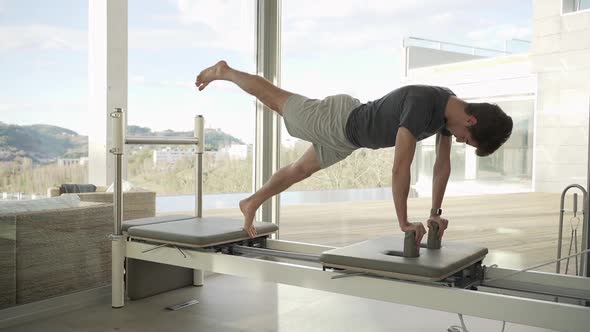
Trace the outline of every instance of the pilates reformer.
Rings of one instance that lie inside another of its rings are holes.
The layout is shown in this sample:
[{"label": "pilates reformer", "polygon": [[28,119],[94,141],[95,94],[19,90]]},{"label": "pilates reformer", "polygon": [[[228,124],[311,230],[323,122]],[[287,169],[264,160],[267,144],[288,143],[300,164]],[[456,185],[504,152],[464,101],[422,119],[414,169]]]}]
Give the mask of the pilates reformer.
[{"label": "pilates reformer", "polygon": [[[496,320],[566,331],[588,331],[590,327],[590,278],[483,266],[483,261],[489,249],[458,242],[446,242],[442,244],[436,238],[437,229],[429,229],[428,243],[417,246],[412,233],[401,236],[386,236],[340,248],[278,240],[273,235],[278,229],[277,225],[266,222],[255,222],[258,236],[252,239],[241,229],[243,220],[202,216],[202,156],[204,152],[204,120],[202,116],[195,117],[195,137],[184,138],[125,137],[125,113],[118,107],[111,115],[113,132],[111,152],[115,158],[114,232],[110,237],[112,244],[112,308],[124,307],[126,291],[133,281],[128,278],[128,261],[133,260],[183,268],[192,271],[192,285],[202,286],[204,282],[203,271],[257,279],[265,281],[326,291]],[[123,222],[122,167],[125,144],[196,145],[195,186],[195,216],[160,216]],[[581,251],[574,256],[587,255],[588,244],[584,242]]]}]

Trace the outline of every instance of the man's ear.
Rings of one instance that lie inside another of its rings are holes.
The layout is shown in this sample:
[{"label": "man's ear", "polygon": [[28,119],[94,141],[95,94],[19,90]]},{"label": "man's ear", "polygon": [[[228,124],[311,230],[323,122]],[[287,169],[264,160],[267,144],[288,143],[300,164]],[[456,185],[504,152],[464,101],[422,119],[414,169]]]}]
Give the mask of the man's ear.
[{"label": "man's ear", "polygon": [[469,115],[466,120],[467,127],[468,126],[472,126],[476,124],[477,124],[477,118],[475,116],[471,115]]}]

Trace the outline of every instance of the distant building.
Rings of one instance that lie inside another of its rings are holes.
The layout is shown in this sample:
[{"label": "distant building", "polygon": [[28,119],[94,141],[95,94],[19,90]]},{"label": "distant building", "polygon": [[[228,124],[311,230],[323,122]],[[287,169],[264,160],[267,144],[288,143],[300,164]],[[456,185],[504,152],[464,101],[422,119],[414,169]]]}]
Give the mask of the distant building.
[{"label": "distant building", "polygon": [[221,148],[218,155],[225,155],[231,160],[247,160],[248,154],[252,152],[252,145],[240,144],[231,144],[231,145]]},{"label": "distant building", "polygon": [[57,159],[57,163],[58,167],[82,166],[88,164],[88,157],[83,157],[79,158],[59,158]]},{"label": "distant building", "polygon": [[182,149],[172,149],[166,148],[168,149],[156,150],[153,151],[153,166],[164,166],[176,163],[180,160],[193,158],[195,154],[195,150],[193,149],[186,150]]},{"label": "distant building", "polygon": [[253,149],[253,145],[239,144],[233,144],[223,147],[219,151],[213,152],[216,164],[217,163],[223,162],[231,160],[247,160],[248,156],[252,154]]}]

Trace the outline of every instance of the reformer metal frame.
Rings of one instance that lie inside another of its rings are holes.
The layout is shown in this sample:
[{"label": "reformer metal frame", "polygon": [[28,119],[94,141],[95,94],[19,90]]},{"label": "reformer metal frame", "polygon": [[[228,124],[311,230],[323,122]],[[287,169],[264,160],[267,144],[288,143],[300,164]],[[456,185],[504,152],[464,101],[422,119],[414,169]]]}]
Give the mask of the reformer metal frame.
[{"label": "reformer metal frame", "polygon": [[[148,138],[125,138],[124,113],[121,109],[115,109],[111,116],[114,125],[112,153],[116,155],[115,197],[114,202],[114,232],[112,236],[112,308],[124,307],[124,274],[123,265],[126,258],[130,258],[194,269],[196,277],[202,285],[202,271],[206,271],[331,292],[443,311],[558,330],[577,331],[586,331],[590,325],[590,307],[586,306],[590,299],[590,278],[527,271],[502,279],[501,277],[513,274],[515,270],[483,267],[484,275],[476,287],[451,287],[446,283],[422,283],[369,275],[346,275],[345,271],[326,270],[319,264],[314,264],[315,258],[333,247],[262,238],[253,249],[247,241],[210,248],[195,248],[164,245],[156,240],[150,241],[134,239],[121,232],[123,202],[121,189],[122,173],[121,162],[125,144],[172,144],[170,139]],[[198,116],[195,121],[195,138],[175,139],[175,144],[197,144],[196,191],[196,215],[201,218],[202,186],[203,118]],[[260,256],[274,257],[274,260],[267,260]],[[298,265],[292,261],[305,261]]]},{"label": "reformer metal frame", "polygon": [[[583,186],[576,184],[570,184],[562,192],[560,200],[560,214],[558,234],[557,259],[562,258],[563,229],[565,209],[565,199],[567,192],[571,189],[577,188],[583,194],[582,220],[581,249],[584,250],[588,248],[588,226],[589,202],[588,193]],[[575,257],[576,267],[575,275],[582,276],[587,276],[587,269],[586,265],[588,261],[588,255],[587,253],[579,257]],[[578,209],[577,193],[574,193],[573,198],[573,210],[574,218],[581,220],[577,217]],[[561,261],[558,261],[556,265],[556,272],[558,275],[561,271]],[[567,270],[569,263],[569,259],[566,264],[565,274],[567,274]],[[574,250],[577,252],[578,246],[577,241],[576,241]],[[572,248],[572,244],[570,241],[570,251]]]}]

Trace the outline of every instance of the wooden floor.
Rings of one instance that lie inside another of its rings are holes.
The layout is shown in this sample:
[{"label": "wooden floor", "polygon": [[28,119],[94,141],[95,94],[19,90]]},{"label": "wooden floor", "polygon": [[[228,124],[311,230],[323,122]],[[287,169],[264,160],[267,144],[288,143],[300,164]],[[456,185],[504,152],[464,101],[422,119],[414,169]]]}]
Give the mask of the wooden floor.
[{"label": "wooden floor", "polygon": [[[449,219],[449,227],[442,241],[461,241],[487,247],[491,250],[485,260],[486,265],[497,264],[505,268],[522,268],[556,259],[559,217],[560,194],[548,193],[516,193],[458,197],[446,197],[443,204],[444,216]],[[397,224],[393,202],[387,201],[357,201],[351,202],[324,203],[286,206],[281,206],[280,239],[336,246],[343,246],[382,236],[401,233]],[[413,222],[426,220],[431,204],[430,198],[417,198],[408,200],[408,214]],[[567,256],[570,240],[570,220],[574,216],[571,212],[572,201],[566,201],[566,214],[564,218],[564,231],[563,254]],[[221,216],[241,218],[241,212],[237,209],[215,209],[203,211],[205,216]],[[555,263],[535,270],[555,272]],[[578,233],[578,245],[581,246],[582,234],[582,223],[580,222]],[[570,263],[570,275],[575,265],[573,259]],[[581,210],[581,198],[578,205]],[[583,215],[579,212],[580,221]],[[562,272],[565,266],[562,262]]]}]

